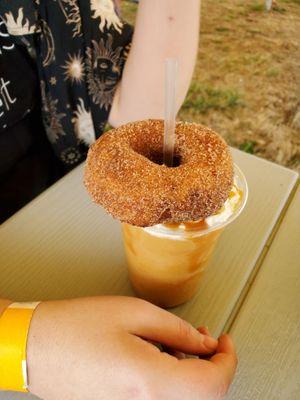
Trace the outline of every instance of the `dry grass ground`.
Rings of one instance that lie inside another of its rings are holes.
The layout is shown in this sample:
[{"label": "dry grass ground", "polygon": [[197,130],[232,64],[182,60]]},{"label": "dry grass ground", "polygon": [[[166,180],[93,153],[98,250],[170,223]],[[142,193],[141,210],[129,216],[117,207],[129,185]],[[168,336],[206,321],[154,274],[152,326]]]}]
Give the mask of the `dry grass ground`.
[{"label": "dry grass ground", "polygon": [[[208,125],[220,133],[229,144],[299,171],[300,169],[300,0],[277,0],[276,5],[271,12],[265,12],[264,0],[204,0],[202,4],[202,17],[200,39],[197,63],[192,83],[185,102],[179,114],[180,119],[199,122]],[[124,0],[122,6],[125,19],[133,22],[137,6]]]}]

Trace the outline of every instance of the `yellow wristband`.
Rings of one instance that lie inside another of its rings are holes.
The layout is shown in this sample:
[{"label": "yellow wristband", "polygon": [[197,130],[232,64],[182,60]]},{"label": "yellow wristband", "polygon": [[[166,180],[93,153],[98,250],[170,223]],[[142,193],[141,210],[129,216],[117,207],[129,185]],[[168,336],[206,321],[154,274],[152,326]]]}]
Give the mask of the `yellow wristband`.
[{"label": "yellow wristband", "polygon": [[36,302],[34,303],[13,303],[4,311],[0,319],[0,389],[17,391],[22,392],[28,392],[28,379],[27,374],[26,351],[27,341],[30,324],[34,311],[40,302]]}]

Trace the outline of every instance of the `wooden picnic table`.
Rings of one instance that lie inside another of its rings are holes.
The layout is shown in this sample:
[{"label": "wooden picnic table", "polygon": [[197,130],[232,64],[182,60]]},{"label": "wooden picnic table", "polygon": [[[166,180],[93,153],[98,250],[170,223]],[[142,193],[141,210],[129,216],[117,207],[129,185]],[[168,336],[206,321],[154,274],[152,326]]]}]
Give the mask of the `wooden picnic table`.
[{"label": "wooden picnic table", "polygon": [[[297,173],[254,156],[232,149],[234,160],[245,174],[249,187],[249,197],[247,205],[241,216],[225,230],[220,239],[197,294],[190,302],[171,310],[176,314],[186,319],[196,326],[207,325],[215,336],[226,330],[232,333],[239,353],[240,365],[237,376],[228,396],[231,400],[255,399],[296,400],[300,394],[300,342],[299,338],[300,326],[300,245],[300,198]],[[133,295],[127,276],[119,222],[112,219],[104,210],[92,203],[82,183],[83,165],[80,165],[7,221],[0,228],[0,296],[20,301],[55,299],[97,295]],[[34,396],[0,392],[0,400],[34,399]]]}]

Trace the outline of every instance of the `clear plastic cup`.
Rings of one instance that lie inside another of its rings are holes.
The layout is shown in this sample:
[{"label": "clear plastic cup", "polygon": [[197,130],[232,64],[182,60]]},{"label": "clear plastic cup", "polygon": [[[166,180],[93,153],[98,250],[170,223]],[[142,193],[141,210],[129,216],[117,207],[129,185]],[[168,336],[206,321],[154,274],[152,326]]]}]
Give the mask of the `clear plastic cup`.
[{"label": "clear plastic cup", "polygon": [[129,277],[136,294],[140,297],[162,307],[172,307],[188,301],[197,291],[203,274],[221,232],[240,215],[246,203],[248,195],[248,189],[246,180],[240,169],[235,165],[235,179],[238,189],[242,192],[242,196],[233,213],[224,221],[220,221],[209,226],[204,222],[186,224],[183,229],[183,225],[172,226],[163,224],[145,228],[138,227],[127,224],[122,224],[124,245],[127,258]]}]

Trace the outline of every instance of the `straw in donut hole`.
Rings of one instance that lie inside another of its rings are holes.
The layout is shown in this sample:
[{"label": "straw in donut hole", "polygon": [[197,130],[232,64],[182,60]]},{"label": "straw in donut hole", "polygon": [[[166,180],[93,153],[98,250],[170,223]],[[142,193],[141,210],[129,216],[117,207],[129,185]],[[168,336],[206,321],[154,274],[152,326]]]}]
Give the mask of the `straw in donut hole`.
[{"label": "straw in donut hole", "polygon": [[219,135],[208,128],[194,123],[176,122],[175,167],[168,167],[162,164],[164,122],[160,120],[145,120],[126,124],[105,133],[90,147],[85,168],[84,180],[86,187],[94,202],[102,206],[114,217],[123,222],[142,227],[163,223],[190,221],[197,221],[213,214],[220,209],[228,197],[233,184],[233,164],[229,149],[225,142]]}]

